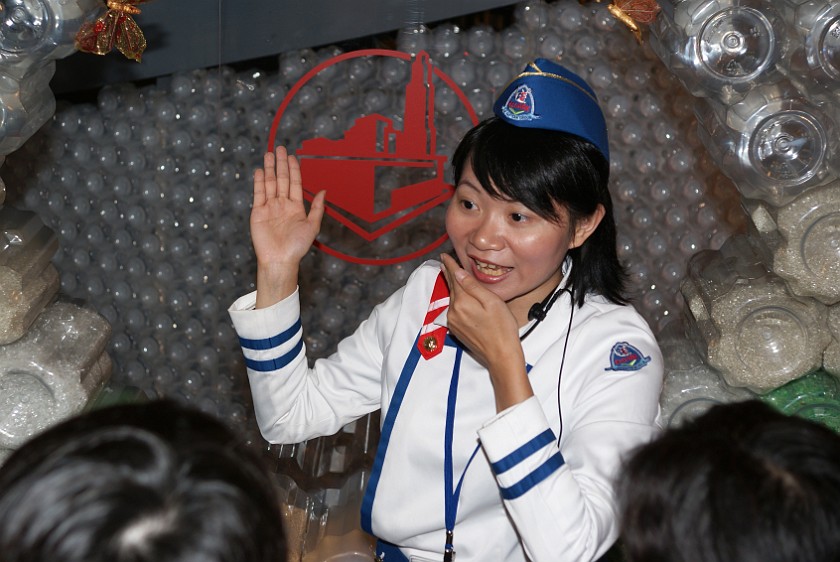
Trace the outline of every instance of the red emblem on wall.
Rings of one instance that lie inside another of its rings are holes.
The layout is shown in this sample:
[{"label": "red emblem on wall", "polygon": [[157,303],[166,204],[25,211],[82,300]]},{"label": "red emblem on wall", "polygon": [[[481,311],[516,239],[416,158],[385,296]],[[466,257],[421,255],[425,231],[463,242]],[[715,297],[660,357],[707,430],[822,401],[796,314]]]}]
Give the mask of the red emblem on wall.
[{"label": "red emblem on wall", "polygon": [[[479,120],[463,92],[451,79],[434,66],[428,54],[423,51],[415,55],[394,51],[374,49],[347,53],[325,61],[311,70],[289,91],[275,116],[269,136],[269,150],[273,150],[281,119],[289,104],[302,87],[319,73],[330,66],[358,57],[396,57],[410,64],[409,78],[404,93],[405,104],[401,128],[392,118],[375,113],[361,116],[338,139],[314,138],[303,140],[295,155],[300,159],[305,197],[309,200],[321,190],[326,190],[326,215],[346,228],[346,236],[356,236],[369,243],[389,232],[409,224],[425,213],[449,200],[455,188],[444,179],[444,168],[447,156],[438,153],[438,125],[435,115],[435,82],[455,92],[473,125]],[[330,254],[354,263],[383,265],[402,262],[424,255],[442,244],[447,238],[441,224],[441,235],[435,240],[400,256],[378,257],[354,256],[316,240],[315,246]],[[377,179],[383,170],[400,170],[413,179],[390,189],[384,206],[381,197],[377,198]]]}]

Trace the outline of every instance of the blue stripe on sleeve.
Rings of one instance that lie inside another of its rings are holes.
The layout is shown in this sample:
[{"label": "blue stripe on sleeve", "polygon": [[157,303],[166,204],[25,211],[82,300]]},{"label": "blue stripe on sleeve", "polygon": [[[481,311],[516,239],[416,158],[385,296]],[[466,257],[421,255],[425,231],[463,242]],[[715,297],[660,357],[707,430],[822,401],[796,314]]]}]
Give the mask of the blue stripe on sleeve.
[{"label": "blue stripe on sleeve", "polygon": [[549,476],[565,464],[562,454],[558,451],[555,455],[550,458],[542,465],[521,480],[516,484],[507,488],[502,488],[501,491],[502,498],[506,500],[512,500],[520,497]]},{"label": "blue stripe on sleeve", "polygon": [[280,369],[286,366],[297,357],[303,347],[303,341],[301,338],[293,349],[278,358],[260,361],[248,359],[246,358],[245,362],[247,367],[255,371],[266,372]]},{"label": "blue stripe on sleeve", "polygon": [[510,469],[537,451],[554,441],[555,437],[552,430],[548,429],[498,461],[490,464],[495,474],[500,474]]},{"label": "blue stripe on sleeve", "polygon": [[265,339],[255,339],[239,338],[240,346],[247,349],[260,350],[265,350],[277,347],[290,340],[301,328],[301,322],[299,318],[291,327],[276,335]]}]

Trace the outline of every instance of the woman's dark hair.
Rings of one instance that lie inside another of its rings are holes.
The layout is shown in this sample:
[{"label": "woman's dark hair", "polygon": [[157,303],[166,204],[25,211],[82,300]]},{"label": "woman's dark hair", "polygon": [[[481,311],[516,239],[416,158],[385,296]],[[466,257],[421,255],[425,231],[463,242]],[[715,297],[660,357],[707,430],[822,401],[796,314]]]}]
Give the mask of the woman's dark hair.
[{"label": "woman's dark hair", "polygon": [[286,560],[286,544],[277,492],[272,480],[257,457],[241,445],[241,441],[216,418],[168,402],[117,406],[92,412],[57,425],[23,445],[0,468],[0,558],[5,562],[236,562],[240,561],[275,562]]},{"label": "woman's dark hair", "polygon": [[696,420],[680,428],[670,429],[659,439],[638,449],[627,463],[618,485],[618,492],[622,523],[622,542],[629,562],[820,562],[840,560],[840,437],[827,428],[801,418],[785,416],[757,400],[714,407]]},{"label": "woman's dark hair", "polygon": [[609,163],[600,151],[591,143],[575,135],[551,130],[516,127],[494,116],[480,123],[466,134],[456,149],[452,159],[455,182],[459,181],[465,165],[469,164],[481,185],[491,196],[518,201],[545,219],[557,223],[560,219],[557,213],[557,205],[567,208],[570,216],[569,228],[573,231],[578,221],[596,211],[598,204],[604,206],[605,214],[598,227],[580,247],[568,250],[573,264],[569,280],[577,302],[581,307],[588,293],[599,294],[620,305],[627,302],[623,296],[626,274],[618,259],[616,249],[616,230],[611,197],[608,189]]}]

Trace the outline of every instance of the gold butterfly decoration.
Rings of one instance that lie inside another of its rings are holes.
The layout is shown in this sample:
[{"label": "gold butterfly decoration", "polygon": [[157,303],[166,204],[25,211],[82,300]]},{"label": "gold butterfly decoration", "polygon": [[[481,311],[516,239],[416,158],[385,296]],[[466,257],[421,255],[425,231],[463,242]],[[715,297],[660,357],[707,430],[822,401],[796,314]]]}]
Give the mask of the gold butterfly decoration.
[{"label": "gold butterfly decoration", "polygon": [[135,6],[148,0],[107,0],[107,11],[92,22],[84,23],[76,35],[76,48],[80,51],[104,56],[116,47],[127,58],[140,62],[142,54],[146,47],[146,42],[143,32],[134,20],[132,16],[142,13],[140,9]]},{"label": "gold butterfly decoration", "polygon": [[[642,42],[641,30],[638,24],[649,24],[653,22],[661,9],[656,0],[614,0],[608,7],[609,12],[632,31],[638,42]],[[581,3],[585,3],[586,0],[582,0]]]}]

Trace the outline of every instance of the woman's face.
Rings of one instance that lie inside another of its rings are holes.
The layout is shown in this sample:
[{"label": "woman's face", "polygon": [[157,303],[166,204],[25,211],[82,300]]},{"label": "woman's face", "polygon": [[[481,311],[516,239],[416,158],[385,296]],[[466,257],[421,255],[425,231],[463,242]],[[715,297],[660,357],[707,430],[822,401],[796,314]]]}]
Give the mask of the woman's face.
[{"label": "woman's face", "polygon": [[[594,228],[589,228],[591,219],[584,219],[574,232],[569,227],[569,214],[565,208],[558,207],[559,222],[550,222],[517,201],[493,198],[483,189],[468,162],[463,168],[461,178],[446,212],[446,229],[462,267],[485,287],[505,301],[521,326],[527,322],[528,311],[533,304],[541,301],[556,288],[562,278],[561,265],[568,250],[583,243]],[[600,220],[597,216],[595,227]]]}]

